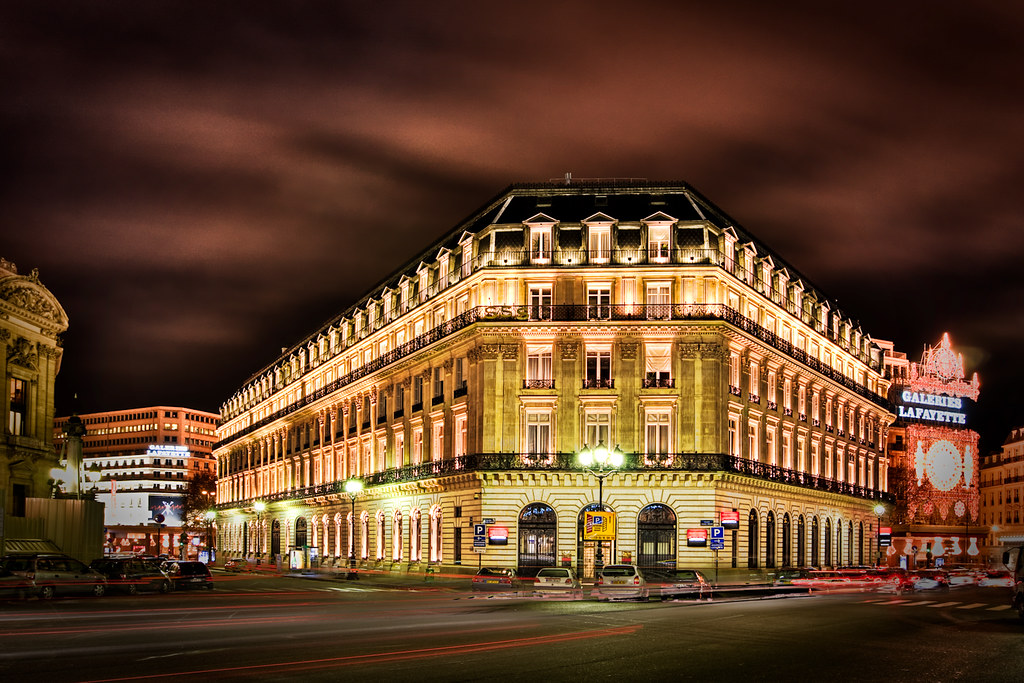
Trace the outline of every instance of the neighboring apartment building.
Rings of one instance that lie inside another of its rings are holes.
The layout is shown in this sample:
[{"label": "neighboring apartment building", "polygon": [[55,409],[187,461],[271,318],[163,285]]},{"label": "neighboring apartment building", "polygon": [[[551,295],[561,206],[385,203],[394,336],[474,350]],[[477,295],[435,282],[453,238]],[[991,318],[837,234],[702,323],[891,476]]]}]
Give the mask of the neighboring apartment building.
[{"label": "neighboring apartment building", "polygon": [[[219,415],[181,407],[154,406],[132,409],[79,415],[86,430],[83,440],[84,467],[98,476],[98,481],[86,484],[86,490],[94,490],[96,499],[105,504],[106,552],[176,553],[177,541],[182,528],[181,499],[187,480],[200,471],[216,474],[216,463],[211,453]],[[64,428],[68,418],[57,418],[54,439],[62,445]],[[159,514],[164,516],[163,526],[158,527],[154,517]]]},{"label": "neighboring apartment building", "polygon": [[890,397],[895,406],[897,418],[887,432],[887,449],[890,464],[889,489],[896,503],[886,511],[886,521],[892,526],[892,543],[887,550],[887,560],[890,565],[925,566],[956,564],[974,564],[980,561],[988,529],[979,513],[979,434],[970,428],[972,414],[981,389],[977,373],[967,380],[962,355],[956,351],[947,332],[936,345],[924,347],[920,362],[909,362],[906,354],[894,351],[890,342],[879,341],[885,352],[886,375],[893,380]]},{"label": "neighboring apartment building", "polygon": [[99,507],[82,500],[55,500],[50,482],[51,471],[60,467],[60,458],[53,445],[54,389],[63,354],[60,336],[68,329],[68,316],[53,294],[40,282],[37,271],[33,270],[27,275],[19,275],[15,264],[0,258],[0,354],[5,372],[2,405],[3,434],[0,440],[0,554],[6,551],[57,547],[83,560],[98,551],[101,529]]},{"label": "neighboring apartment building", "polygon": [[[893,420],[880,349],[852,317],[780,257],[686,184],[634,182],[513,185],[459,224],[351,307],[252,376],[223,406],[218,445],[220,546],[231,554],[275,558],[297,550],[341,565],[349,555],[370,566],[401,568],[483,562],[534,571],[540,566],[571,562],[584,576],[593,576],[599,547],[605,563],[624,561],[647,565],[712,566],[720,546],[722,567],[859,564],[873,560],[876,539],[875,504],[887,497],[883,430]],[[622,449],[625,463],[615,470],[581,467],[577,455],[587,446]],[[709,543],[700,533],[708,519],[731,527],[720,544]],[[343,487],[357,477],[366,489],[350,498]]]},{"label": "neighboring apartment building", "polygon": [[985,457],[981,466],[981,510],[982,522],[990,531],[986,540],[986,556],[991,563],[1001,563],[1002,552],[1008,547],[1024,544],[1024,506],[1021,502],[1021,494],[1024,487],[1024,426],[1012,429],[999,452]]}]

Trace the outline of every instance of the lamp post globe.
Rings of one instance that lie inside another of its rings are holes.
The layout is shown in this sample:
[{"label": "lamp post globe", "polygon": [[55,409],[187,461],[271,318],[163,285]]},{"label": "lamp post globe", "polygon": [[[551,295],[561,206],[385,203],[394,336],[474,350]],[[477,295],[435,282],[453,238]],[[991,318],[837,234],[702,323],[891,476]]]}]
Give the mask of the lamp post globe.
[{"label": "lamp post globe", "polygon": [[881,565],[882,556],[881,545],[881,518],[886,512],[886,508],[882,503],[877,503],[873,509],[877,519],[876,534],[876,549],[877,555],[876,565]]},{"label": "lamp post globe", "polygon": [[[617,445],[614,450],[609,450],[602,440],[595,447],[586,446],[577,453],[578,462],[585,470],[596,477],[598,481],[598,501],[597,505],[600,512],[604,512],[603,497],[603,480],[624,464],[624,455]],[[603,565],[603,545],[604,541],[599,539],[597,543],[595,558],[595,576],[599,573]]]}]

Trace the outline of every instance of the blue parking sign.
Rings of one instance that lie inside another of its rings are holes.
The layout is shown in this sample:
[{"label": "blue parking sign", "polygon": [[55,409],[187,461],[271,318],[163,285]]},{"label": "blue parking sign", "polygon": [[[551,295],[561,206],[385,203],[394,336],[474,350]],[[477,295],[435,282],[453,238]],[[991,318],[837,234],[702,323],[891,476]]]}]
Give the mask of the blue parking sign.
[{"label": "blue parking sign", "polygon": [[710,529],[710,540],[724,540],[725,537],[724,532],[724,527],[720,526],[712,526]]},{"label": "blue parking sign", "polygon": [[724,550],[724,539],[712,539],[710,545],[710,550]]}]

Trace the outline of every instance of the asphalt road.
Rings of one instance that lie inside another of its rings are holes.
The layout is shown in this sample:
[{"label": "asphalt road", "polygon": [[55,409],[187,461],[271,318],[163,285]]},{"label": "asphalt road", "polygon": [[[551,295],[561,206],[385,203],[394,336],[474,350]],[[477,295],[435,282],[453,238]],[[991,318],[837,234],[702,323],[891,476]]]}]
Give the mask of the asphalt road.
[{"label": "asphalt road", "polygon": [[867,593],[835,594],[738,601],[623,603],[521,599],[502,595],[482,596],[446,589],[395,590],[346,582],[244,576],[220,576],[215,591],[0,603],[0,680],[45,682],[213,679],[258,679],[262,681],[541,681],[584,680],[805,681],[810,677],[839,681],[1020,681],[1024,676],[1024,626],[1007,606],[1007,589],[957,589],[944,593],[893,596]]}]

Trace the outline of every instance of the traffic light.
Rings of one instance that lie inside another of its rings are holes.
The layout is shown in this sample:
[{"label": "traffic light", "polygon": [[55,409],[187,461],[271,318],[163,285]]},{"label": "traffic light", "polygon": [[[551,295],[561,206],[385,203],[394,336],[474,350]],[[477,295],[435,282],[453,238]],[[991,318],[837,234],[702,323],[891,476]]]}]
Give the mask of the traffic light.
[{"label": "traffic light", "polygon": [[182,532],[179,537],[179,545],[183,546],[187,544],[187,536],[186,532]]}]

